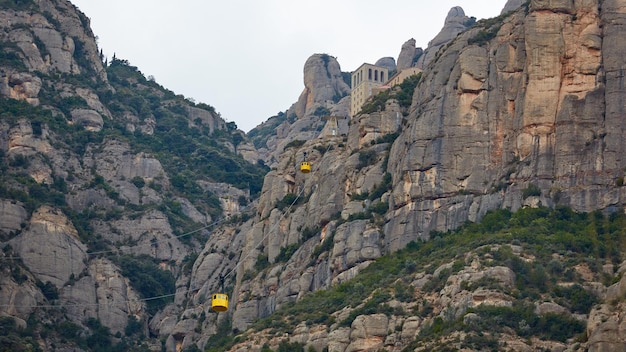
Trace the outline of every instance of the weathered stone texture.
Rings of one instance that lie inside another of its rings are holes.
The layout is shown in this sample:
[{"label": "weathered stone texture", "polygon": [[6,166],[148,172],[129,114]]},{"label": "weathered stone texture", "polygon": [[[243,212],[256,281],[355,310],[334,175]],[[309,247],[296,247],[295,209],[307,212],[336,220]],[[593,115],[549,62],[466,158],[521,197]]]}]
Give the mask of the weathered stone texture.
[{"label": "weathered stone texture", "polygon": [[33,274],[44,283],[49,281],[58,288],[64,286],[71,277],[78,276],[86,269],[87,253],[86,246],[79,240],[77,231],[69,220],[60,210],[46,206],[42,206],[34,212],[26,229],[17,237],[10,241],[17,252]]},{"label": "weathered stone texture", "polygon": [[8,200],[0,199],[0,233],[6,235],[10,233],[14,233],[18,231],[22,228],[22,224],[25,224],[28,215],[22,204],[20,203]]},{"label": "weathered stone texture", "polygon": [[399,71],[407,68],[412,67],[415,62],[416,57],[422,53],[421,48],[416,48],[416,39],[411,38],[402,45],[400,53],[398,57],[397,64],[397,70]]}]

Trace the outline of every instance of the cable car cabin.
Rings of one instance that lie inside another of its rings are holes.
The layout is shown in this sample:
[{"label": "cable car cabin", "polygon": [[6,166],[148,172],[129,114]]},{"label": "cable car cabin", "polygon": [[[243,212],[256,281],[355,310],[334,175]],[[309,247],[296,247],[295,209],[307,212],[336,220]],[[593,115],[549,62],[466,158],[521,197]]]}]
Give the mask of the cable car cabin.
[{"label": "cable car cabin", "polygon": [[217,293],[212,295],[212,309],[215,311],[220,312],[224,312],[228,310],[228,295],[223,293]]},{"label": "cable car cabin", "polygon": [[305,161],[304,161],[300,163],[300,169],[302,173],[310,173],[311,171],[311,166],[309,162]]}]

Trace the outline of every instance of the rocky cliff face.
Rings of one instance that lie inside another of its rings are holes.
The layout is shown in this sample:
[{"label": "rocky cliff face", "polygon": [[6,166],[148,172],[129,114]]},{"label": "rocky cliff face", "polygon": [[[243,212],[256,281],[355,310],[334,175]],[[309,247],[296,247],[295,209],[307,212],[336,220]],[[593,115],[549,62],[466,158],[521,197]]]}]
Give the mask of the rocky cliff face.
[{"label": "rocky cliff face", "polygon": [[[43,106],[52,115],[10,115],[0,123],[3,175],[0,202],[0,238],[3,248],[0,311],[25,326],[31,314],[43,315],[37,306],[57,300],[68,307],[63,318],[53,312],[43,318],[56,322],[69,321],[85,329],[93,317],[119,335],[139,320],[141,332],[149,332],[154,349],[173,351],[206,347],[213,337],[229,332],[242,333],[231,351],[261,351],[266,344],[275,348],[283,341],[337,352],[418,349],[416,337],[433,331],[444,321],[461,321],[468,326],[479,326],[481,316],[467,311],[479,307],[514,307],[518,274],[507,263],[539,265],[537,256],[516,243],[459,249],[450,261],[416,265],[417,257],[404,260],[404,277],[388,284],[408,292],[401,298],[367,297],[306,321],[275,321],[275,329],[251,330],[252,323],[316,292],[350,282],[383,255],[400,251],[412,242],[430,239],[432,231],[447,232],[468,221],[479,221],[489,210],[564,205],[579,211],[615,212],[624,206],[623,118],[622,51],[625,1],[509,1],[503,16],[472,25],[460,7],[451,9],[443,29],[422,55],[411,40],[403,45],[397,68],[419,65],[425,69],[408,105],[401,102],[404,88],[396,87],[377,111],[338,121],[339,134],[326,133],[324,116],[347,116],[350,90],[335,58],[317,53],[304,63],[304,91],[258,154],[271,167],[254,202],[248,204],[253,191],[211,178],[194,175],[180,166],[190,162],[198,169],[206,159],[223,161],[228,156],[195,144],[168,158],[160,158],[150,137],[176,149],[181,129],[209,144],[217,138],[220,148],[256,158],[255,149],[209,108],[178,101],[121,62],[103,69],[94,46],[76,39],[88,30],[62,29],[82,18],[67,2],[50,0],[0,12],[6,18],[22,18],[21,25],[5,27],[3,40],[16,44],[2,47],[4,57],[20,59],[2,66],[5,83],[1,96]],[[531,311],[539,317],[555,313],[585,324],[584,340],[526,339],[524,320],[501,335],[512,350],[622,351],[623,344],[623,265],[619,260],[593,272],[586,263],[569,268],[571,276],[580,276],[584,292],[593,292],[599,303],[590,313],[580,314],[554,300],[533,302]],[[41,43],[28,20],[51,27],[61,39],[44,41],[50,59],[38,45],[41,61],[74,76],[88,70],[95,85],[53,79],[26,42]],[[137,273],[150,270],[176,279],[166,304],[152,307],[136,287]],[[218,314],[211,310],[211,294],[220,290],[220,276],[230,297],[230,311]],[[210,232],[203,226],[216,219],[215,201],[231,216]],[[127,102],[115,94],[144,93],[149,99]],[[569,253],[550,252],[557,272]],[[313,168],[310,174],[298,172],[305,153]],[[33,9],[52,14],[58,23],[44,16],[26,16]],[[75,137],[63,135],[59,125],[76,127]],[[296,326],[286,335],[275,332],[284,324]],[[467,336],[460,333],[444,339],[464,341]],[[367,310],[370,300],[384,312]],[[229,132],[240,138],[218,139]],[[87,52],[86,58],[77,55],[76,48]],[[443,246],[441,237],[431,246]]]},{"label": "rocky cliff face", "polygon": [[[318,138],[326,123],[323,117],[332,116],[346,117],[349,113],[350,105],[349,93],[350,88],[344,79],[340,66],[335,58],[326,54],[314,54],[306,62],[304,66],[304,89],[297,102],[285,112],[286,120],[275,128],[275,133],[259,149],[260,156],[267,165],[274,167],[281,157],[286,145],[294,141],[303,141]],[[347,134],[347,120],[342,119],[339,123],[339,134]]]},{"label": "rocky cliff face", "polygon": [[[260,179],[266,171],[243,160],[259,160],[256,150],[234,124],[225,122],[211,106],[193,103],[147,79],[125,60],[114,59],[107,66],[100,55],[87,17],[66,0],[4,2],[0,9],[0,236],[0,271],[0,315],[34,331],[48,330],[64,336],[63,341],[39,338],[42,350],[73,349],[90,336],[106,330],[106,340],[116,335],[135,339],[152,331],[165,336],[178,336],[170,321],[161,322],[157,317],[181,314],[195,252],[203,248],[210,224],[222,216],[239,214],[261,187]],[[134,326],[133,338],[127,329]],[[169,301],[177,302],[164,310]]]},{"label": "rocky cliff face", "polygon": [[397,66],[397,70],[401,70],[412,67],[416,64],[416,61],[420,58],[423,53],[423,49],[419,48],[416,48],[416,41],[412,38],[406,42],[402,45],[400,53],[398,57]]},{"label": "rocky cliff face", "polygon": [[[363,115],[351,122],[346,138],[309,140],[301,148],[286,148],[266,178],[257,213],[259,222],[247,234],[242,256],[247,259],[240,264],[234,294],[233,326],[238,332],[250,325],[250,315],[261,317],[310,291],[348,280],[383,253],[399,250],[412,241],[428,239],[431,231],[448,231],[466,222],[480,220],[487,211],[502,208],[516,210],[526,206],[566,205],[578,211],[604,210],[611,212],[623,206],[624,165],[618,155],[622,154],[619,109],[621,92],[616,81],[616,65],[622,49],[615,42],[623,5],[619,2],[555,2],[533,1],[526,5],[509,3],[509,9],[518,9],[493,20],[481,21],[467,31],[468,19],[460,8],[452,9],[446,21],[447,28],[433,41],[420,62],[426,69],[416,90],[410,110],[405,112],[391,101],[383,112]],[[383,346],[356,347],[350,333],[380,341],[379,335],[356,333],[354,324],[351,330],[330,332],[344,336],[327,343],[342,345],[333,350],[375,350]],[[388,212],[367,222],[351,221],[378,204],[388,205]],[[297,164],[306,150],[316,170],[307,176],[297,172]],[[377,138],[398,131],[399,135],[391,146]],[[391,176],[390,190],[379,191],[378,186],[385,184],[385,172]],[[307,344],[320,336],[317,332],[306,328]],[[333,241],[327,252],[316,251],[329,237]],[[255,265],[260,259],[269,261],[270,269],[261,270]],[[280,200],[296,200],[291,208]],[[390,327],[382,323],[381,331]]]},{"label": "rocky cliff face", "polygon": [[[564,204],[581,211],[619,207],[623,202],[622,178],[624,166],[618,157],[621,153],[621,117],[616,112],[621,93],[614,80],[615,60],[611,55],[622,50],[613,44],[615,29],[605,27],[604,23],[615,23],[620,4],[569,3],[556,6],[533,0],[528,16],[522,10],[504,19],[501,26],[494,28],[477,28],[460,35],[426,73],[414,98],[415,111],[393,148],[389,166],[394,176],[394,188],[391,201],[394,211],[387,226],[387,233],[412,233],[411,238],[390,235],[400,242],[392,248],[400,248],[410,240],[427,234],[430,230],[454,228],[466,219],[476,220],[488,209],[503,207],[514,209],[530,204]],[[478,41],[489,30],[495,38],[489,42]],[[421,225],[407,231],[412,222]],[[523,191],[538,188],[537,192]]]}]

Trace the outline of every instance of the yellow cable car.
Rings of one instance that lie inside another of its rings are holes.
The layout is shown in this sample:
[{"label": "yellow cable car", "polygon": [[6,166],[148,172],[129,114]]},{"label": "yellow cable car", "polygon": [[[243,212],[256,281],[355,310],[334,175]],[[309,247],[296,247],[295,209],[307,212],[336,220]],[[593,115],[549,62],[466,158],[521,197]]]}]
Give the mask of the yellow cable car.
[{"label": "yellow cable car", "polygon": [[[225,293],[214,293],[212,297],[212,309],[217,312],[224,312],[228,310],[228,295]],[[221,286],[221,292],[225,292],[224,287],[224,283],[225,277],[221,275],[220,274],[219,278]]]},{"label": "yellow cable car", "polygon": [[300,163],[300,171],[303,173],[310,173],[311,171],[311,166],[309,162],[305,161],[304,161]]},{"label": "yellow cable car", "polygon": [[311,171],[311,164],[306,160],[307,154],[307,152],[304,152],[303,159],[303,160],[300,164],[300,171],[303,173],[310,173]]},{"label": "yellow cable car", "polygon": [[224,312],[228,310],[228,295],[223,293],[214,293],[212,297],[212,309],[215,311],[220,312]]}]

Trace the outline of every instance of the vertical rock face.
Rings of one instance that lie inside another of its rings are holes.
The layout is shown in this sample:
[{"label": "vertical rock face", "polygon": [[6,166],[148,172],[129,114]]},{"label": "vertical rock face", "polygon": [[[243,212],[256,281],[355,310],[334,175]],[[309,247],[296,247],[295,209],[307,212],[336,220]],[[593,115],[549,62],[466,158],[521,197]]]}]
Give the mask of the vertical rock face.
[{"label": "vertical rock face", "polygon": [[[30,71],[37,71],[48,73],[56,71],[62,73],[77,74],[87,70],[93,72],[103,78],[107,78],[98,54],[95,38],[89,27],[89,19],[77,11],[75,7],[68,1],[43,0],[37,2],[37,7],[42,11],[30,13],[23,11],[3,11],[0,15],[0,34],[0,38],[4,41],[16,43],[25,57],[23,61]],[[85,61],[78,63],[75,59],[75,54]]]},{"label": "vertical rock face", "polygon": [[[265,178],[262,193],[242,218],[233,217],[195,247],[175,235],[170,216],[185,214],[181,219],[205,223],[210,218],[188,200],[171,194],[171,183],[160,161],[146,152],[133,151],[124,139],[111,137],[85,147],[83,154],[53,152],[58,148],[47,129],[20,118],[10,123],[0,120],[0,146],[14,165],[27,156],[40,156],[20,170],[44,188],[61,176],[69,180],[65,200],[72,211],[100,212],[105,215],[89,223],[94,233],[115,246],[115,252],[147,255],[179,275],[174,303],[159,311],[148,324],[169,352],[203,345],[225,316],[212,313],[210,295],[221,290],[219,278],[224,276],[234,331],[244,331],[257,317],[263,317],[313,291],[349,280],[382,255],[402,248],[411,241],[429,238],[431,230],[445,231],[481,218],[490,209],[563,204],[582,211],[617,209],[625,204],[624,109],[623,69],[626,0],[534,1],[527,8],[512,0],[506,6],[519,9],[495,23],[483,23],[465,32],[468,19],[460,8],[451,9],[443,29],[417,64],[425,68],[408,109],[392,98],[377,112],[362,115],[341,126],[339,135],[322,134],[323,116],[347,114],[349,88],[334,57],[314,54],[305,64],[303,93],[269,142],[272,170]],[[114,333],[123,331],[130,315],[148,319],[138,295],[113,262],[89,255],[69,217],[50,205],[28,210],[30,205],[4,198],[0,202],[0,230],[4,253],[13,250],[24,260],[26,276],[0,277],[0,311],[25,320],[45,298],[35,282],[49,283],[58,289],[59,300],[69,305],[65,313],[73,323],[96,317]],[[86,32],[70,27],[86,20],[79,16],[59,17],[69,3],[43,0],[36,3],[60,21],[60,27],[45,15],[32,16],[41,29],[24,30],[25,15],[2,11],[1,25],[13,21],[18,26],[6,26],[2,36],[18,44],[29,71],[73,73],[99,68]],[[349,325],[331,330],[302,323],[291,336],[316,347],[337,351],[388,350],[411,343],[422,327],[433,323],[420,317],[401,318],[380,314],[362,314]],[[482,268],[477,264],[452,275],[432,299],[454,315],[479,304],[506,305],[510,301],[500,292],[469,292],[462,283],[489,280],[513,288],[516,274],[506,267]],[[605,305],[590,316],[588,349],[598,351],[624,349],[624,319]],[[93,90],[61,84],[56,87],[70,98],[81,97],[88,107],[68,109],[66,118],[94,132],[104,128],[110,113]],[[41,89],[36,76],[12,68],[2,72],[0,94],[35,103]],[[184,124],[197,123],[212,131],[229,127],[209,111],[186,106]],[[240,211],[239,197],[249,194],[224,189],[224,184],[198,181],[198,190],[221,189],[222,205],[234,214]],[[126,112],[127,131],[143,130],[150,136],[155,130],[155,116],[138,117]],[[413,66],[421,53],[410,39],[403,47],[397,68]],[[456,263],[448,263],[429,274],[417,273],[410,285],[417,289]],[[607,297],[623,297],[624,281],[607,289]],[[313,170],[306,175],[298,170],[305,152]],[[548,302],[537,307],[541,312],[562,311],[562,307]],[[49,47],[49,54],[32,45],[36,36]],[[89,51],[87,63],[76,61],[78,49]],[[339,323],[351,312],[345,310],[332,317]],[[13,188],[22,192],[27,186],[20,184]]]},{"label": "vertical rock face", "polygon": [[[623,91],[619,89],[620,61],[625,49],[617,40],[622,33],[626,2],[586,2],[532,1],[528,9],[511,1],[509,5],[518,9],[495,24],[481,24],[463,33],[466,18],[461,9],[452,9],[446,21],[447,28],[430,46],[448,43],[437,55],[422,59],[422,63],[429,62],[414,95],[411,110],[403,111],[391,100],[383,111],[364,115],[352,121],[342,147],[328,139],[307,142],[300,148],[287,148],[267,177],[257,213],[261,221],[247,232],[242,254],[247,259],[240,265],[233,323],[241,330],[250,325],[250,315],[263,316],[307,291],[349,279],[382,253],[398,250],[417,239],[428,239],[431,231],[448,231],[466,222],[480,220],[487,211],[504,207],[514,210],[527,205],[568,205],[579,211],[612,210],[624,205],[623,179],[624,175],[623,144]],[[392,190],[379,197],[390,205],[383,224],[367,224],[358,220],[338,225],[331,215],[339,210],[345,219],[367,210],[375,200],[357,200],[382,182],[385,170],[392,175]],[[339,329],[328,333],[329,343],[341,351],[382,348],[383,343],[376,332],[363,332],[360,318],[351,326],[354,337]],[[594,330],[593,348],[622,346],[623,341],[614,336],[623,324],[617,317],[615,323],[603,325]],[[286,213],[275,208],[284,196],[301,192],[309,200]],[[376,145],[376,137],[399,130],[400,134],[391,147],[387,167],[381,170],[385,144]],[[297,172],[297,162],[303,150],[316,150],[308,155],[315,171],[305,176]],[[513,283],[515,273],[494,271],[475,276],[489,275],[508,285]],[[254,258],[268,258],[270,268],[262,274],[257,273]],[[282,261],[280,252],[292,245],[301,243],[287,263]],[[313,252],[331,235],[334,243],[328,253]],[[369,166],[359,170],[368,151],[380,157]],[[457,297],[459,307],[482,300],[478,297]],[[414,44],[408,41],[405,57],[397,63],[405,66]],[[323,224],[311,239],[301,236],[319,224]],[[314,264],[303,264],[307,253],[317,253]],[[407,334],[416,330],[420,322],[407,324]],[[501,297],[493,296],[493,305],[504,304]],[[450,297],[462,291],[460,287],[451,287]],[[538,308],[546,311],[563,308],[545,305]],[[301,275],[296,280],[292,273],[298,269]],[[335,149],[323,152],[329,144]]]},{"label": "vertical rock face", "polygon": [[[252,167],[235,155],[238,149],[256,164],[256,150],[234,123],[227,123],[210,105],[194,103],[158,85],[124,60],[113,60],[109,66],[99,51],[87,17],[67,0],[5,1],[0,6],[0,245],[0,316],[10,316],[22,327],[37,330],[39,326],[67,322],[85,329],[80,339],[93,332],[89,318],[95,318],[114,335],[124,334],[131,316],[137,318],[147,336],[149,325],[155,329],[151,333],[168,337],[182,312],[187,290],[183,288],[193,265],[191,253],[201,248],[208,234],[206,224],[222,212],[227,215],[239,215],[241,205],[250,201],[250,190],[265,171],[258,168],[256,174],[248,174]],[[182,281],[176,303],[158,313],[167,321],[148,323],[153,305],[142,300],[156,284],[152,281],[142,286],[142,279],[150,279],[152,275],[161,275],[169,295],[176,289],[171,279],[177,275]],[[232,243],[233,231],[226,234],[219,266],[232,265],[241,243]],[[49,335],[37,341],[42,350],[74,350],[76,340],[54,346],[55,336]],[[216,180],[232,170],[250,178],[248,189],[238,180]],[[199,280],[203,298],[196,297],[195,303],[206,301],[210,284],[204,279]],[[142,264],[158,274],[143,271],[138,279],[128,267]],[[206,166],[225,169],[210,176],[194,168]],[[169,168],[171,159],[179,157],[175,173]],[[32,313],[38,314],[34,323],[26,321]],[[177,143],[185,152],[171,151]],[[339,92],[346,96],[345,87],[336,86]],[[180,268],[184,260],[190,261],[184,271]],[[194,152],[193,161],[181,161]],[[215,319],[206,323],[209,329],[215,326]],[[171,157],[154,155],[165,150]],[[111,72],[115,77],[109,82],[106,72]],[[177,134],[181,130],[194,131],[186,135]],[[338,70],[330,61],[330,73]],[[329,99],[322,92],[318,99]],[[130,264],[125,259],[138,260]]]},{"label": "vertical rock face", "polygon": [[617,142],[624,138],[622,104],[624,92],[618,88],[619,58],[625,47],[615,39],[622,34],[620,25],[600,27],[602,23],[617,24],[624,20],[620,13],[625,6],[619,2],[603,4],[601,13],[597,2],[562,2],[532,1],[528,16],[523,9],[505,19],[501,27],[490,29],[496,38],[490,42],[477,42],[478,28],[464,33],[446,49],[425,74],[413,101],[416,107],[409,124],[393,147],[390,167],[394,176],[393,214],[386,233],[401,247],[410,238],[401,239],[413,223],[418,237],[425,237],[430,230],[454,228],[466,219],[475,220],[487,209],[503,206],[516,209],[532,199],[523,198],[523,189],[533,185],[542,190],[537,199],[544,205],[564,204],[580,211],[611,208],[623,204],[623,188],[616,186],[616,180],[624,177],[623,143]]},{"label": "vertical rock face", "polygon": [[76,230],[69,220],[57,209],[45,206],[38,209],[32,216],[28,228],[16,238],[12,240],[13,246],[24,262],[35,276],[44,283],[49,281],[58,288],[62,287],[71,277],[80,275],[85,268],[85,264],[87,257],[85,245],[81,243]]}]

